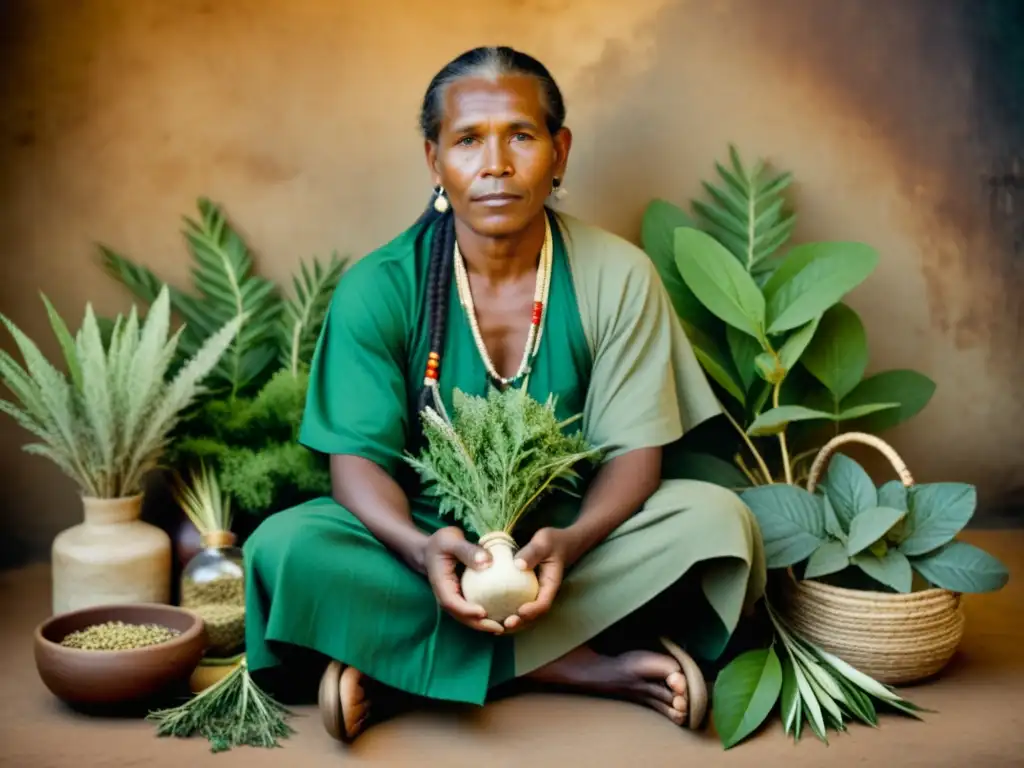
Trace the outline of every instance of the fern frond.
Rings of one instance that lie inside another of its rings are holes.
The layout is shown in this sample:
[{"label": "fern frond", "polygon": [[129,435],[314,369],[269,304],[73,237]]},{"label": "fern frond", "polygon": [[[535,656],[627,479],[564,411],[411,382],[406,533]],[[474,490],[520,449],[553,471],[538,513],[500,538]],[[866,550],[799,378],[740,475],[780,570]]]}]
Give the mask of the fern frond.
[{"label": "fern frond", "polygon": [[[244,319],[230,347],[211,375],[236,393],[261,376],[278,355],[279,344],[278,325],[282,304],[276,286],[271,282],[252,273],[252,260],[244,241],[230,226],[219,208],[203,197],[199,202],[201,217],[199,222],[186,217],[185,237],[194,260],[192,272],[194,284],[201,297],[186,302],[186,321],[198,323],[207,337],[235,317]],[[194,357],[198,350],[186,338],[182,346],[187,355]]]},{"label": "fern frond", "polygon": [[724,183],[718,186],[704,181],[703,185],[710,198],[708,202],[695,200],[691,203],[702,224],[702,228],[721,242],[739,261],[751,275],[761,275],[773,269],[772,257],[792,234],[796,221],[795,214],[785,210],[785,200],[782,194],[792,181],[792,176],[789,172],[771,176],[766,175],[763,162],[758,161],[751,170],[746,169],[734,145],[729,146],[731,168],[716,162],[717,172]]},{"label": "fern frond", "polygon": [[285,303],[282,321],[282,341],[280,359],[280,365],[296,375],[301,365],[308,365],[312,357],[331,298],[347,263],[347,259],[340,259],[335,252],[325,268],[315,256],[312,260],[312,272],[304,262],[300,262],[301,279],[298,275],[292,279],[296,295]]}]

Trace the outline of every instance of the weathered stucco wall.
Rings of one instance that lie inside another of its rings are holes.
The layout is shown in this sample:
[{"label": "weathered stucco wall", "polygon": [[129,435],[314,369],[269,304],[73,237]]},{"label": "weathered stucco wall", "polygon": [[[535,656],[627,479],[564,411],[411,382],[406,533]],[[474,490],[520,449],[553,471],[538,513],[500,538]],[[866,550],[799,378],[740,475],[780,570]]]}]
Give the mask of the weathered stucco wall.
[{"label": "weathered stucco wall", "polygon": [[[0,308],[56,355],[39,294],[43,290],[69,319],[80,319],[86,300],[105,313],[126,309],[131,296],[101,272],[94,243],[101,240],[176,282],[188,279],[179,221],[203,194],[221,203],[255,249],[261,272],[284,281],[299,257],[336,250],[357,256],[392,236],[420,213],[430,189],[415,121],[419,100],[431,75],[454,54],[474,45],[506,42],[545,60],[564,88],[576,141],[567,179],[566,209],[636,239],[643,205],[657,195],[686,205],[731,142],[797,174],[798,239],[863,239],[881,250],[882,266],[850,299],[867,324],[874,368],[910,366],[930,374],[940,386],[928,410],[890,436],[922,481],[952,478],[978,483],[986,516],[1009,507],[1022,485],[1024,394],[1021,390],[1022,260],[1017,122],[979,53],[992,47],[977,34],[980,3],[898,3],[735,0],[495,0],[472,7],[460,2],[269,0],[8,0],[0,11],[0,169]],[[24,434],[5,418],[0,427],[6,553],[45,556],[53,534],[81,516],[73,486],[45,461],[21,454]]]}]

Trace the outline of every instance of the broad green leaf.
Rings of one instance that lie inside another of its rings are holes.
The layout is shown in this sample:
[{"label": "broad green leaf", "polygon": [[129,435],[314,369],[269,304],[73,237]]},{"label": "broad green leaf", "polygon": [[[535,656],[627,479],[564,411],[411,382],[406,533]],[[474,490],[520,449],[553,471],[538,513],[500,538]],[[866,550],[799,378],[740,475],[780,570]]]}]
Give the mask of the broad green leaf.
[{"label": "broad green leaf", "polygon": [[916,486],[909,494],[910,522],[910,533],[900,544],[900,551],[910,557],[928,553],[949,542],[967,525],[974,513],[977,501],[977,494],[974,486],[961,483],[941,482]]},{"label": "broad green leaf", "polygon": [[762,353],[762,348],[756,339],[732,326],[726,326],[726,336],[732,359],[745,392],[749,392],[758,375],[755,363],[755,359]]},{"label": "broad green leaf", "polygon": [[839,519],[828,495],[825,493],[821,496],[824,510],[824,523],[826,532],[837,539],[845,545],[848,539],[848,531]]},{"label": "broad green leaf", "polygon": [[804,579],[812,579],[841,571],[849,565],[849,558],[841,541],[833,541],[829,540],[822,543],[810,557],[803,575]]},{"label": "broad green leaf", "polygon": [[823,522],[817,500],[804,489],[786,484],[772,484],[748,489],[742,493],[742,498],[756,518],[763,538],[768,568],[787,567],[806,559],[817,549],[825,535]]},{"label": "broad green leaf", "polygon": [[740,742],[756,730],[765,720],[774,707],[782,686],[782,667],[773,647],[749,651],[737,657],[720,672],[714,686],[714,706],[711,710],[715,728],[724,747],[728,749]]},{"label": "broad green leaf", "polygon": [[811,256],[799,256],[794,263],[800,266],[786,271],[786,262],[765,287],[768,333],[777,333],[800,326],[823,313],[866,279],[878,264],[878,253],[867,244],[852,242],[808,243],[793,249],[786,261],[793,257],[793,253],[803,249]]},{"label": "broad green leaf", "polygon": [[854,460],[842,453],[836,453],[830,459],[824,483],[824,490],[829,496],[837,516],[845,529],[849,531],[852,520],[862,511],[878,506],[877,492],[874,484],[867,472]]},{"label": "broad green leaf", "polygon": [[841,401],[855,389],[862,379],[868,362],[868,353],[866,333],[863,324],[855,311],[845,304],[839,303],[827,310],[821,320],[817,333],[801,359],[804,365],[832,394],[837,401]]},{"label": "broad green leaf", "polygon": [[729,353],[710,335],[684,321],[682,324],[698,361],[709,376],[742,405],[746,405],[746,397],[744,388],[736,371]]},{"label": "broad green leaf", "polygon": [[885,483],[878,489],[878,502],[879,506],[903,510],[908,510],[908,496],[906,487],[898,480],[893,480]]},{"label": "broad green leaf", "polygon": [[800,712],[800,700],[794,668],[794,662],[791,654],[786,654],[781,661],[782,671],[782,679],[780,707],[785,733],[791,733]]},{"label": "broad green leaf", "polygon": [[845,551],[851,557],[860,553],[867,549],[878,540],[883,538],[888,531],[906,515],[906,511],[878,506],[861,511],[851,520],[849,528],[849,536]]},{"label": "broad green leaf", "polygon": [[827,411],[814,409],[801,405],[782,405],[764,412],[757,417],[747,430],[748,434],[755,436],[762,436],[776,434],[785,430],[789,423],[796,421],[818,420],[843,421],[851,419],[872,411],[894,407],[895,404],[882,403],[862,406],[835,414]]},{"label": "broad green leaf", "polygon": [[675,231],[675,261],[683,279],[702,304],[720,319],[757,339],[762,335],[765,316],[765,299],[753,279],[727,250],[711,236],[696,229],[680,228]]},{"label": "broad green leaf", "polygon": [[808,346],[820,328],[821,317],[817,316],[789,336],[784,343],[778,353],[782,365],[787,372],[792,370],[805,354]]},{"label": "broad green leaf", "polygon": [[747,429],[747,433],[753,436],[763,436],[776,434],[785,430],[788,424],[794,421],[800,421],[821,419],[830,420],[834,417],[829,413],[815,410],[798,405],[786,405],[771,409],[759,415]]},{"label": "broad green leaf", "polygon": [[952,541],[941,548],[922,557],[914,557],[913,566],[917,572],[935,586],[957,592],[970,593],[990,592],[1000,589],[1008,582],[1009,573],[1006,567],[996,558],[975,546],[961,541]]},{"label": "broad green leaf", "polygon": [[863,380],[842,402],[843,409],[876,402],[892,402],[899,403],[899,407],[871,414],[859,419],[856,424],[851,424],[849,428],[876,434],[882,432],[906,421],[919,413],[927,405],[934,393],[936,387],[935,382],[922,374],[911,370],[890,370],[873,375]]},{"label": "broad green leaf", "polygon": [[678,316],[705,333],[709,333],[718,327],[719,321],[704,307],[682,279],[675,261],[675,230],[680,227],[696,227],[695,223],[683,210],[669,202],[661,199],[653,199],[644,211],[641,230],[641,244],[643,249],[652,260]]},{"label": "broad green leaf", "polygon": [[852,561],[866,574],[880,583],[890,587],[899,593],[909,593],[912,585],[912,570],[910,562],[898,549],[888,549],[884,557],[879,558],[865,551],[853,557]]},{"label": "broad green leaf", "polygon": [[664,470],[665,476],[677,479],[693,479],[712,483],[733,489],[750,487],[750,480],[734,465],[714,455],[694,452],[679,452],[678,454],[666,452]]}]

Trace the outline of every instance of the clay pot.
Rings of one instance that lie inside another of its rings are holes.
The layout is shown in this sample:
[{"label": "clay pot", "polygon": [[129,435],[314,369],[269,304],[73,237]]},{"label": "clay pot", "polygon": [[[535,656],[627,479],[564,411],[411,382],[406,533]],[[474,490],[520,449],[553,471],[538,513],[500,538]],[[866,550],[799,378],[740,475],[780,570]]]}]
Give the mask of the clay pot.
[{"label": "clay pot", "polygon": [[[72,705],[114,705],[156,697],[173,686],[185,684],[203,656],[206,644],[205,624],[197,615],[178,607],[155,604],[131,604],[98,606],[58,615],[41,623],[34,632],[34,652],[37,670],[46,687],[57,697]],[[59,642],[71,632],[108,621],[144,624],[159,624],[182,632],[175,638],[162,644],[122,651],[98,651],[64,647]]]},{"label": "clay pot", "polygon": [[143,603],[168,603],[171,596],[171,540],[167,533],[158,527],[141,520],[142,494],[133,497],[115,498],[83,497],[84,521],[65,530],[55,537],[52,547],[52,610],[56,614],[97,605]]}]

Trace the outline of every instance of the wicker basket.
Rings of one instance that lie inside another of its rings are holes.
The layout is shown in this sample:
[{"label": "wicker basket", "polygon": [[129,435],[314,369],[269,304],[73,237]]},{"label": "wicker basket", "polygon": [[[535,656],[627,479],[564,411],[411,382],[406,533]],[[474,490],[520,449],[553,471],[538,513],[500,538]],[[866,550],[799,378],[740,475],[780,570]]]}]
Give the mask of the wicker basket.
[{"label": "wicker basket", "polygon": [[[926,678],[940,671],[955,653],[964,633],[964,617],[959,593],[936,588],[905,594],[845,589],[810,580],[796,580],[790,573],[781,610],[791,627],[810,641],[879,681],[888,684],[905,684]],[[898,454],[885,442],[870,434],[850,432],[838,436],[827,443],[815,458],[809,473],[807,488],[812,494],[832,454],[840,446],[847,443],[864,443],[879,450],[892,464],[905,488],[913,485],[913,478]]]}]

